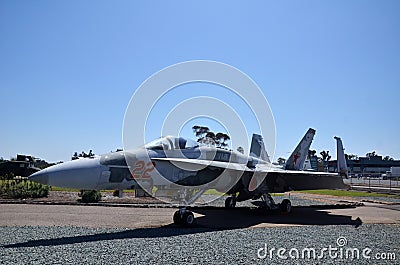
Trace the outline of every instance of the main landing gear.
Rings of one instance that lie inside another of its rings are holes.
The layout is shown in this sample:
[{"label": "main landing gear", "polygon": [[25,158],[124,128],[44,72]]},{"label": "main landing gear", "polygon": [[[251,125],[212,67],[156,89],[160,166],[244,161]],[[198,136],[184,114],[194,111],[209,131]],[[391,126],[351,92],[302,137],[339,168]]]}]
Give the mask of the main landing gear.
[{"label": "main landing gear", "polygon": [[287,213],[287,214],[291,213],[292,209],[291,203],[289,199],[285,199],[281,202],[280,207],[280,209],[282,213]]},{"label": "main landing gear", "polygon": [[186,208],[181,208],[175,212],[173,216],[174,225],[175,224],[179,225],[188,226],[189,227],[194,225],[195,221],[194,215],[191,211]]},{"label": "main landing gear", "polygon": [[[263,207],[269,210],[278,210],[286,214],[291,213],[292,209],[291,203],[289,199],[285,199],[279,204],[275,203],[273,199],[270,194],[265,194],[261,196],[262,202],[262,206],[260,207]],[[233,195],[231,196],[226,198],[225,203],[225,208],[230,209],[231,209],[235,208],[236,204],[236,197],[237,196]]]},{"label": "main landing gear", "polygon": [[226,208],[230,209],[235,208],[236,204],[236,196],[234,195],[231,196],[226,198],[225,203],[225,208]]},{"label": "main landing gear", "polygon": [[284,199],[280,204],[276,204],[270,194],[264,194],[261,198],[265,205],[268,210],[279,210],[283,213],[287,214],[291,213],[292,209],[291,203],[289,199]]}]

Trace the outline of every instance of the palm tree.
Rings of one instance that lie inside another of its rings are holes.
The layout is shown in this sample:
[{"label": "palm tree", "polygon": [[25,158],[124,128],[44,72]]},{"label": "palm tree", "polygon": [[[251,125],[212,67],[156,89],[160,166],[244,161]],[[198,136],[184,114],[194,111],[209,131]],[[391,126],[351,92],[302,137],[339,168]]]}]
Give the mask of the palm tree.
[{"label": "palm tree", "polygon": [[329,161],[331,158],[330,154],[329,156],[329,151],[326,151],[324,150],[320,152],[320,154],[322,157],[322,161]]},{"label": "palm tree", "polygon": [[308,158],[312,158],[311,157],[315,156],[315,155],[317,151],[315,150],[309,150],[308,153]]}]

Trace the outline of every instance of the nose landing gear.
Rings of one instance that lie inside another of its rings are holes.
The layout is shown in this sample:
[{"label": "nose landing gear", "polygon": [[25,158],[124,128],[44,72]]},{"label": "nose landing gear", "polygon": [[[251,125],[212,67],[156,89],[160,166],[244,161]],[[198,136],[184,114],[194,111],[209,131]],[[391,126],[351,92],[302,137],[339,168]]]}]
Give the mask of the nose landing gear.
[{"label": "nose landing gear", "polygon": [[195,224],[195,220],[194,215],[191,211],[186,208],[181,208],[175,212],[173,216],[173,218],[174,224],[181,225],[189,227],[194,225]]}]

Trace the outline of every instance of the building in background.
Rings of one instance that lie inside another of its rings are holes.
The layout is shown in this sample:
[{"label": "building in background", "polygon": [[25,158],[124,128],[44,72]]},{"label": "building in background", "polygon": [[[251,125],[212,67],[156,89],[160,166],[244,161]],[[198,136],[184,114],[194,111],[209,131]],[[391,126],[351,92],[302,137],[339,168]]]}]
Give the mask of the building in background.
[{"label": "building in background", "polygon": [[[347,163],[349,175],[355,177],[380,177],[384,174],[386,174],[388,170],[389,172],[391,167],[400,167],[400,160],[384,160],[380,155],[361,157],[353,160],[347,159]],[[337,160],[333,160],[329,161],[326,161],[327,170],[330,172],[337,172]]]},{"label": "building in background", "polygon": [[13,176],[27,177],[32,174],[40,170],[39,168],[35,167],[35,161],[33,157],[32,156],[22,155],[17,155],[17,159],[9,161],[7,160],[0,163],[0,176],[4,177],[6,176],[15,175]]}]

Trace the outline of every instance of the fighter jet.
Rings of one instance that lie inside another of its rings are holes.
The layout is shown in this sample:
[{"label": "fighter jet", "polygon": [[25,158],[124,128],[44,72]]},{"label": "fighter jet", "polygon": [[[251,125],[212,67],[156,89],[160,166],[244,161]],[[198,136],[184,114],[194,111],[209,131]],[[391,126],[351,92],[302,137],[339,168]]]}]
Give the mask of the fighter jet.
[{"label": "fighter jet", "polygon": [[[263,138],[259,135],[253,134],[249,156],[233,151],[223,149],[210,145],[202,145],[195,141],[181,137],[167,136],[153,141],[138,149],[104,154],[104,155],[70,161],[47,168],[30,176],[29,180],[52,186],[89,190],[116,189],[121,190],[135,188],[141,188],[158,198],[168,198],[170,202],[178,202],[181,207],[173,216],[174,223],[189,226],[194,224],[194,214],[187,208],[192,204],[208,189],[214,189],[229,195],[225,202],[225,208],[234,208],[237,202],[252,199],[262,199],[263,205],[268,209],[276,209],[287,213],[291,212],[291,202],[287,199],[283,200],[280,204],[276,204],[269,194],[275,192],[284,192],[292,190],[319,189],[338,189],[346,187],[340,174],[308,171],[302,170],[310,146],[316,130],[310,128],[288,159],[286,164],[282,166],[273,165],[270,161],[264,145]],[[344,156],[343,150],[340,138],[336,138],[343,151],[339,154]],[[343,166],[341,172],[346,170]]]}]

